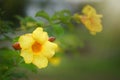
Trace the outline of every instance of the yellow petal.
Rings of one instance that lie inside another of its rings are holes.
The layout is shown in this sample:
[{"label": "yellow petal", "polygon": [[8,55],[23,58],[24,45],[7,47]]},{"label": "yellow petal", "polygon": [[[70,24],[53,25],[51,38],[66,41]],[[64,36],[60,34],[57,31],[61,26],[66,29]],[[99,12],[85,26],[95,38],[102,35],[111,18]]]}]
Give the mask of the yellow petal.
[{"label": "yellow petal", "polygon": [[20,54],[24,59],[25,63],[31,63],[33,59],[33,54],[31,50],[29,49],[30,50],[26,49],[28,50],[21,50],[21,54]]},{"label": "yellow petal", "polygon": [[96,14],[96,10],[91,6],[89,5],[87,5],[83,8],[82,13],[88,16],[90,16]]},{"label": "yellow petal", "polygon": [[102,30],[102,25],[100,24],[98,25],[96,25],[94,29],[94,31],[99,32],[103,31]]},{"label": "yellow petal", "polygon": [[20,46],[22,49],[26,49],[31,47],[34,42],[34,39],[33,39],[31,34],[26,34],[21,36],[20,36],[19,40]]},{"label": "yellow petal", "polygon": [[45,57],[41,55],[34,55],[34,58],[32,63],[38,67],[39,68],[43,68],[47,67],[48,63],[48,59]]},{"label": "yellow petal", "polygon": [[47,41],[47,43],[46,41],[42,47],[42,49],[41,53],[48,58],[50,58],[54,55],[57,48],[57,44]]},{"label": "yellow petal", "polygon": [[32,35],[36,41],[37,40],[40,44],[42,44],[46,41],[48,40],[48,36],[47,32],[43,32],[43,29],[42,28],[38,28],[34,30]]}]

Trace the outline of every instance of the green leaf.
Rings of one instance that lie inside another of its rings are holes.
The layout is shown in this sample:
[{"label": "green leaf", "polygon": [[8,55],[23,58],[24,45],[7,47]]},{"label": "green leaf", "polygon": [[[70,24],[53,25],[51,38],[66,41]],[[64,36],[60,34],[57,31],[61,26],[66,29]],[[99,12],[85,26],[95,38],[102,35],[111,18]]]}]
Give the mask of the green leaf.
[{"label": "green leaf", "polygon": [[10,74],[10,76],[14,76],[16,78],[27,78],[27,75],[23,72],[17,72]]},{"label": "green leaf", "polygon": [[[6,48],[1,48],[0,51],[1,54],[0,55],[1,59],[0,57],[0,63],[1,65],[0,66],[4,66],[9,67],[9,68],[14,66],[15,63],[19,57],[20,56],[16,56],[20,54],[16,54],[16,51]],[[15,61],[15,62],[14,63],[14,61]]]},{"label": "green leaf", "polygon": [[48,14],[46,14],[48,13],[42,10],[40,11],[38,11],[35,16],[37,17],[41,17],[47,20],[50,20],[50,18]]},{"label": "green leaf", "polygon": [[14,17],[21,21],[25,19],[20,16],[17,15]]},{"label": "green leaf", "polygon": [[60,22],[66,23],[70,22],[71,18],[72,18],[71,14],[69,10],[61,10],[63,11],[54,12],[56,13],[52,16],[51,21],[52,19],[55,23],[56,21],[57,20]]},{"label": "green leaf", "polygon": [[6,21],[0,20],[0,35],[2,33],[13,32],[13,29],[12,28],[14,24],[11,22],[10,21]]},{"label": "green leaf", "polygon": [[61,20],[63,20],[63,22],[68,23],[71,19],[71,15],[70,11],[66,10],[62,10],[64,11],[61,11],[62,16]]},{"label": "green leaf", "polygon": [[55,36],[59,36],[64,34],[64,30],[62,26],[59,24],[54,24],[52,25],[53,29],[53,32]]},{"label": "green leaf", "polygon": [[33,72],[37,72],[37,67],[32,64],[29,64],[21,63],[19,66],[23,67],[32,71]]},{"label": "green leaf", "polygon": [[42,21],[38,21],[37,23],[36,21],[37,26],[39,26],[44,27],[45,25],[43,24],[46,24]]},{"label": "green leaf", "polygon": [[59,12],[55,12],[53,16],[52,15],[52,20],[56,20],[60,19],[60,13]]},{"label": "green leaf", "polygon": [[35,20],[31,17],[27,16],[25,19],[26,21],[35,22]]},{"label": "green leaf", "polygon": [[12,43],[18,42],[19,36],[18,36],[14,38],[12,42],[14,42]]}]

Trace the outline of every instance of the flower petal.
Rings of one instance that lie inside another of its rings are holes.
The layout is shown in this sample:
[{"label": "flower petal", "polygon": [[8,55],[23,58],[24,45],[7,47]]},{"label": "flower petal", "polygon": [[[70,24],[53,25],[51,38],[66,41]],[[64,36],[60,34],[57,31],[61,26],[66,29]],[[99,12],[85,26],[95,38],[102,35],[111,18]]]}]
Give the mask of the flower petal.
[{"label": "flower petal", "polygon": [[56,48],[57,50],[57,44],[47,41],[48,42],[44,43],[43,47],[42,45],[42,49],[41,53],[48,58],[51,58],[55,53]]},{"label": "flower petal", "polygon": [[92,16],[89,18],[88,17],[83,15],[84,16],[80,16],[82,22],[85,26],[90,32],[90,33],[95,35],[97,31],[98,32],[101,32],[102,31],[102,27],[100,18],[96,15]]},{"label": "flower petal", "polygon": [[32,63],[38,67],[39,68],[45,68],[48,64],[48,59],[42,55],[37,56],[39,55],[34,55],[34,58]]},{"label": "flower petal", "polygon": [[29,49],[30,50],[26,49],[28,50],[21,50],[21,54],[20,54],[24,59],[25,63],[31,63],[33,59],[33,54],[31,50]]},{"label": "flower petal", "polygon": [[88,5],[83,8],[82,13],[88,16],[90,16],[96,14],[96,11],[92,6]]},{"label": "flower petal", "polygon": [[22,49],[26,49],[31,47],[34,42],[34,40],[31,34],[27,34],[20,36],[19,40],[20,46]]},{"label": "flower petal", "polygon": [[40,44],[42,44],[46,41],[48,40],[48,36],[47,32],[43,32],[43,29],[41,28],[36,28],[38,29],[34,30],[32,35],[36,41],[37,40]]}]

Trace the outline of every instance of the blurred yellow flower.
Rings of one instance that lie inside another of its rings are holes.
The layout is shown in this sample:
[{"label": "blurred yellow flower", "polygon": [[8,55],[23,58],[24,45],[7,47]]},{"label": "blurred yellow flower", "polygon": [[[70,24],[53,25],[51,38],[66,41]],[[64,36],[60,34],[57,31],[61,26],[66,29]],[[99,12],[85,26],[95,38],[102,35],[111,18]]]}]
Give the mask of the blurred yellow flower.
[{"label": "blurred yellow flower", "polygon": [[32,32],[34,33],[31,33],[20,36],[19,41],[21,49],[21,54],[20,54],[24,59],[25,63],[32,63],[38,67],[39,68],[45,68],[48,64],[48,59],[52,58],[55,53],[55,51],[57,48],[57,44],[53,43],[49,41],[48,40],[48,36],[47,32],[44,32],[43,29],[39,27],[39,28],[36,29]]},{"label": "blurred yellow flower", "polygon": [[58,66],[60,64],[61,60],[61,58],[59,57],[54,57],[50,59],[50,63],[54,66]]},{"label": "blurred yellow flower", "polygon": [[101,32],[102,30],[102,26],[100,17],[101,19],[102,15],[97,14],[95,9],[89,5],[88,5],[84,7],[82,11],[83,15],[75,14],[73,15],[75,16],[74,19],[76,16],[77,20],[81,21],[90,32],[93,36],[94,34],[95,36],[96,32]]}]

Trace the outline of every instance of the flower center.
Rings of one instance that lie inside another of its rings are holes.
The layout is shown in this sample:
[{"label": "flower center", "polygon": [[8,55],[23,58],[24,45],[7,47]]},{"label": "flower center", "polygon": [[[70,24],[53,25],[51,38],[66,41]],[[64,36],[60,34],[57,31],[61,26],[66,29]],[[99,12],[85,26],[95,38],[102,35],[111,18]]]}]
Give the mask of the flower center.
[{"label": "flower center", "polygon": [[34,53],[36,53],[40,52],[40,51],[42,47],[40,43],[36,42],[32,45],[32,49]]}]

